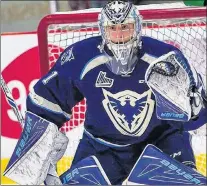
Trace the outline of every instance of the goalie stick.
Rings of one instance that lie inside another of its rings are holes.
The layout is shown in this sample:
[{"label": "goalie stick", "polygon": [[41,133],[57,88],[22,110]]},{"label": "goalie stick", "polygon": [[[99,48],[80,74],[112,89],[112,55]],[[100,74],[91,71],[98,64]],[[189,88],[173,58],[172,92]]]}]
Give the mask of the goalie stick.
[{"label": "goalie stick", "polygon": [[[7,100],[9,104],[12,108],[23,130],[24,126],[24,119],[19,109],[18,108],[17,104],[16,104],[12,95],[2,75],[1,76],[1,88],[2,88]],[[46,180],[51,180],[55,183],[59,183],[59,179],[57,178],[58,180],[56,181],[57,172],[56,171],[54,166],[52,165],[50,165],[48,172],[48,174],[46,178]]]},{"label": "goalie stick", "polygon": [[15,102],[9,89],[4,79],[3,78],[2,74],[1,76],[1,86],[8,102],[9,104],[12,108],[22,128],[24,128],[24,119],[21,113],[18,108],[17,104]]}]

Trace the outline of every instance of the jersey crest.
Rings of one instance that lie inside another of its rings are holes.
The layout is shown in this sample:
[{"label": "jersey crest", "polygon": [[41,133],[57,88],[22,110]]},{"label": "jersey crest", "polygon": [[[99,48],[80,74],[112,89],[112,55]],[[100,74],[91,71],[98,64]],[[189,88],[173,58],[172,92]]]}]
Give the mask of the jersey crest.
[{"label": "jersey crest", "polygon": [[61,58],[61,65],[65,64],[67,62],[73,60],[71,59],[75,59],[73,53],[73,47],[68,50],[69,51],[64,52]]},{"label": "jersey crest", "polygon": [[98,87],[112,87],[114,80],[114,79],[109,78],[106,76],[106,72],[100,71],[98,76],[96,82],[95,86]]},{"label": "jersey crest", "polygon": [[123,91],[115,94],[113,94],[108,91],[102,88],[105,98],[102,102],[105,109],[109,117],[116,128],[119,132],[125,135],[132,136],[140,136],[143,134],[147,127],[151,119],[154,109],[154,102],[151,98],[151,94],[153,93],[149,90],[141,94],[128,90]]}]

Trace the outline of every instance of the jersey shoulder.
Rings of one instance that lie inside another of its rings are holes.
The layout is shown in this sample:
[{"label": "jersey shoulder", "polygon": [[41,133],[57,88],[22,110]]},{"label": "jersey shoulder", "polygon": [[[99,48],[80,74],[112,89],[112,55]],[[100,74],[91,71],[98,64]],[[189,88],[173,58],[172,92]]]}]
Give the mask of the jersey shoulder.
[{"label": "jersey shoulder", "polygon": [[89,38],[79,41],[71,45],[64,50],[59,57],[54,67],[54,69],[56,69],[62,73],[72,77],[74,79],[78,77],[78,74],[80,74],[86,63],[95,57],[101,54],[99,48],[100,43],[101,45],[102,40],[101,36],[97,36]]},{"label": "jersey shoulder", "polygon": [[143,36],[142,39],[142,47],[143,53],[146,53],[150,55],[155,57],[159,57],[170,52],[171,51],[178,51],[179,49],[171,44],[169,44],[165,42],[159,40],[151,37]]}]

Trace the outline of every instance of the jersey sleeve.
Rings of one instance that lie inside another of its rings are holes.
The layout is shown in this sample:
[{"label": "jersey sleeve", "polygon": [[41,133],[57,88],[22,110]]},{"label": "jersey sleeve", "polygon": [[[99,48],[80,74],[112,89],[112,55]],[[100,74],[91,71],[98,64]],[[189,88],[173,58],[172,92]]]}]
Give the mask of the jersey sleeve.
[{"label": "jersey sleeve", "polygon": [[82,94],[79,90],[76,85],[76,81],[71,78],[70,75],[63,72],[65,67],[60,65],[59,63],[60,57],[55,66],[43,77],[37,82],[30,93],[27,98],[27,110],[30,111],[43,118],[54,123],[60,128],[65,122],[69,120],[72,113],[71,110],[76,104],[84,98]]},{"label": "jersey sleeve", "polygon": [[[196,120],[191,120],[184,124],[184,130],[187,131],[195,130],[207,124],[207,100],[205,88],[201,75],[196,70],[194,71],[198,74],[194,74],[196,75],[198,80],[197,85],[197,87],[201,95],[202,100],[203,104],[203,107],[202,107],[198,117]],[[189,61],[188,61],[184,55],[179,49],[175,49],[184,60],[190,65]]]},{"label": "jersey sleeve", "polygon": [[198,129],[204,125],[207,125],[207,100],[205,88],[202,81],[202,77],[198,73],[200,85],[200,86],[197,88],[202,90],[200,92],[203,103],[203,107],[202,107],[198,117],[196,120],[191,120],[187,123],[184,126],[184,130],[189,131]]}]

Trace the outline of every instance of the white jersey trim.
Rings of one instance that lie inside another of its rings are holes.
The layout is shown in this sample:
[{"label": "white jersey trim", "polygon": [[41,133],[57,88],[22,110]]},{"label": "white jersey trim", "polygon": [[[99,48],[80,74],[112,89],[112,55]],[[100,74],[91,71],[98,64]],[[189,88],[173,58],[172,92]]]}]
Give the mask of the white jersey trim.
[{"label": "white jersey trim", "polygon": [[82,80],[87,73],[91,70],[95,68],[96,68],[96,67],[108,62],[109,60],[109,58],[105,55],[101,54],[101,55],[96,56],[87,62],[87,63],[84,67],[80,75],[80,80]]},{"label": "white jersey trim", "polygon": [[118,148],[122,147],[126,147],[131,145],[133,144],[128,144],[122,145],[116,144],[103,140],[104,139],[94,137],[93,135],[84,128],[84,133],[89,137],[101,144],[111,147],[118,147]]},{"label": "white jersey trim", "polygon": [[61,114],[65,116],[68,120],[69,118],[70,120],[71,114],[69,114],[63,111],[59,105],[51,102],[35,93],[35,92],[36,91],[32,90],[29,95],[30,98],[33,103],[38,106],[44,109],[57,114]]}]

